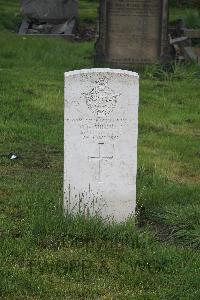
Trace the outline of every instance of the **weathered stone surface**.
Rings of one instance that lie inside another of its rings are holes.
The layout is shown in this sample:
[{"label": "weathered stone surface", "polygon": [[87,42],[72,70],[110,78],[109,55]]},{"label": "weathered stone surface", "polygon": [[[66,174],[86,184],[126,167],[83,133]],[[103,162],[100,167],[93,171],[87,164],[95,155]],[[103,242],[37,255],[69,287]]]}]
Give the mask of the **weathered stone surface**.
[{"label": "weathered stone surface", "polygon": [[25,17],[27,17],[31,19],[35,19],[39,21],[51,22],[56,23],[61,23],[66,20],[71,18],[77,16],[78,7],[78,3],[77,0],[20,0],[21,4],[22,13],[23,13]]},{"label": "weathered stone surface", "polygon": [[103,69],[92,69],[88,70],[80,70],[65,73],[65,106],[64,129],[64,159],[65,163],[64,168],[64,204],[65,210],[74,213],[78,212],[93,215],[99,215],[105,218],[113,219],[118,222],[123,221],[135,213],[136,197],[137,144],[138,123],[139,83],[139,78],[137,74],[132,72],[119,70]]},{"label": "weathered stone surface", "polygon": [[52,33],[59,34],[72,34],[73,31],[76,25],[76,21],[75,18],[74,18],[67,20],[65,23],[57,25],[53,28]]},{"label": "weathered stone surface", "polygon": [[99,37],[96,44],[96,64],[100,63],[115,66],[130,67],[135,65],[154,64],[152,63],[162,62],[168,55],[168,42],[167,37],[168,15],[168,0],[103,0],[100,1],[99,16]]},{"label": "weathered stone surface", "polygon": [[23,20],[19,29],[19,34],[23,34],[22,35],[27,33],[27,31],[29,27],[29,22],[27,20]]}]

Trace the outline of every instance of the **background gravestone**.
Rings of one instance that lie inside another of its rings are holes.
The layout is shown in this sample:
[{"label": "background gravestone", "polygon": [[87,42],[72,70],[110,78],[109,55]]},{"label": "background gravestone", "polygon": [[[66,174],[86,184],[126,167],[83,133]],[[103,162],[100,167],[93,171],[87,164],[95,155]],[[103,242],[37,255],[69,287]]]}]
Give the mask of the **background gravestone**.
[{"label": "background gravestone", "polygon": [[78,5],[78,1],[76,0],[20,0],[22,12],[24,16],[31,19],[35,19],[39,21],[58,23],[58,24],[71,18],[77,16]]},{"label": "background gravestone", "polygon": [[112,218],[117,222],[123,221],[135,212],[136,198],[137,143],[138,125],[139,79],[137,73],[119,70],[103,69],[91,69],[89,70],[80,70],[65,73],[65,90],[64,149],[64,204],[65,210],[74,213],[79,213],[94,215],[99,215],[105,218]]},{"label": "background gravestone", "polygon": [[168,0],[101,0],[99,10],[99,37],[96,44],[96,63],[118,66],[130,67],[134,65],[147,64],[152,64],[164,61],[168,55],[168,41],[167,36],[168,14]]}]

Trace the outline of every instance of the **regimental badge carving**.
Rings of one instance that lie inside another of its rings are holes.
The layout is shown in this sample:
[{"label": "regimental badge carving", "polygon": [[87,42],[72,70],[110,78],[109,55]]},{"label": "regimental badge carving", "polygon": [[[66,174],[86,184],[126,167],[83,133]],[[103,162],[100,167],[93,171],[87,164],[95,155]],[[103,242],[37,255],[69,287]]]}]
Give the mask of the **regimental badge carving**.
[{"label": "regimental badge carving", "polygon": [[95,87],[91,89],[88,93],[83,93],[86,98],[86,103],[90,111],[94,113],[97,117],[103,117],[108,115],[112,112],[116,105],[118,99],[120,95],[120,93],[116,94],[108,85],[108,81],[106,77],[102,77],[102,78],[95,82],[96,83]]}]

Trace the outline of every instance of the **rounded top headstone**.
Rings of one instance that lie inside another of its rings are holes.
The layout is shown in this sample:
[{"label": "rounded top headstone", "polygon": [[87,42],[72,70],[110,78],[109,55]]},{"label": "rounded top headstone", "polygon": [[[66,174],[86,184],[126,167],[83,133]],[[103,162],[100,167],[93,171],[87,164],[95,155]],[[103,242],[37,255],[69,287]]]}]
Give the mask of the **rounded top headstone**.
[{"label": "rounded top headstone", "polygon": [[85,74],[92,73],[107,73],[122,74],[132,76],[139,78],[139,74],[135,72],[126,70],[119,69],[103,68],[92,68],[90,69],[84,69],[76,70],[65,72],[65,77],[69,76]]}]

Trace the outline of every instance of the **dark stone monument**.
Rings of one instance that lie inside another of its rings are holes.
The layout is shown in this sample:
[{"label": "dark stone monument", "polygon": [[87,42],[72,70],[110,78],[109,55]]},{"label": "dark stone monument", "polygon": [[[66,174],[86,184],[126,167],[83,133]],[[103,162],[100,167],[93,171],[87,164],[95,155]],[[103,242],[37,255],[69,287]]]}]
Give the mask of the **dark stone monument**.
[{"label": "dark stone monument", "polygon": [[25,17],[43,22],[55,23],[59,24],[73,17],[77,16],[78,1],[76,0],[20,0],[22,12]]},{"label": "dark stone monument", "polygon": [[108,65],[118,67],[125,67],[129,68],[133,66],[158,63],[164,62],[168,56],[168,39],[167,35],[168,19],[168,0],[100,0],[99,15],[99,35],[96,44],[96,64]]},{"label": "dark stone monument", "polygon": [[21,10],[24,17],[21,25],[19,29],[19,34],[35,34],[57,36],[72,36],[76,28],[76,18],[78,14],[78,0],[20,0],[21,4]]}]

